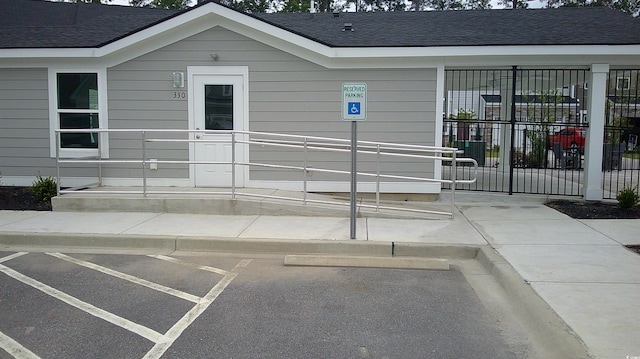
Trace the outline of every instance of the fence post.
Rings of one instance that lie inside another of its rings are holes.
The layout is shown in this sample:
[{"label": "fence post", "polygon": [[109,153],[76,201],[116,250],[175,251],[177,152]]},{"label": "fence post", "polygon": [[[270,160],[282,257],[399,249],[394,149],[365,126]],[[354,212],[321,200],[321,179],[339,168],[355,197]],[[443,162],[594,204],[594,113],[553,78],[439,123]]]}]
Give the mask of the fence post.
[{"label": "fence post", "polygon": [[[517,74],[518,73],[517,66],[512,66],[512,73],[511,96],[510,119],[510,146],[511,146],[509,154],[509,195],[513,195],[514,168],[515,143],[514,145],[515,138],[516,108],[516,96]],[[523,159],[524,157],[524,151],[527,149],[523,149]]]}]

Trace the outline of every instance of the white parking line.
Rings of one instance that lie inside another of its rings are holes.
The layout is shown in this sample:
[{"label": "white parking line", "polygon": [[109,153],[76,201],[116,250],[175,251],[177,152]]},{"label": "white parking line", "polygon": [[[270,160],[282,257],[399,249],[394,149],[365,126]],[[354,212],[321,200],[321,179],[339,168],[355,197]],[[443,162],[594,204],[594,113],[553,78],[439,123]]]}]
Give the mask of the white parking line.
[{"label": "white parking line", "polygon": [[191,294],[168,287],[152,282],[124,273],[89,262],[77,259],[67,255],[59,253],[45,253],[48,255],[97,271],[143,286],[189,301],[195,303],[199,303],[203,298]]},{"label": "white parking line", "polygon": [[164,338],[163,335],[151,329],[113,314],[76,298],[20,273],[4,265],[0,264],[0,271],[15,279],[28,285],[83,311],[87,313],[128,330],[141,336],[155,343],[159,342]]},{"label": "white parking line", "polygon": [[1,258],[0,259],[0,263],[11,260],[12,259],[28,254],[28,252],[20,252]]},{"label": "white parking line", "polygon": [[194,322],[223,291],[239,273],[240,270],[248,265],[252,261],[249,259],[244,259],[238,263],[235,267],[206,294],[202,303],[197,304],[190,310],[171,328],[165,334],[162,342],[158,342],[142,359],[160,358],[164,353],[175,341],[190,324]]},{"label": "white parking line", "polygon": [[[239,273],[241,269],[245,267],[250,263],[251,259],[243,259],[230,271],[220,269],[207,266],[196,265],[166,256],[149,256],[155,258],[225,275],[222,279],[202,298],[138,278],[104,267],[59,253],[46,253],[51,256],[130,281],[137,284],[172,294],[178,294],[194,300],[196,304],[163,335],[151,329],[118,316],[73,297],[65,293],[18,272],[4,265],[0,264],[0,271],[13,278],[87,313],[139,335],[155,343],[155,344],[143,358],[160,358],[166,351],[180,336],[216,299]],[[18,359],[38,359],[40,358],[9,337],[0,332],[0,347]],[[19,252],[6,257],[0,258],[0,263],[19,257],[29,252]]]},{"label": "white parking line", "polygon": [[186,262],[175,258],[162,255],[147,255],[150,257],[171,262],[174,263],[198,269],[212,272],[226,276],[230,274],[230,272],[225,270],[213,267],[202,265],[198,265]]},{"label": "white parking line", "polygon": [[1,348],[17,359],[41,359],[39,357],[29,350],[11,338],[0,332],[0,348]]}]

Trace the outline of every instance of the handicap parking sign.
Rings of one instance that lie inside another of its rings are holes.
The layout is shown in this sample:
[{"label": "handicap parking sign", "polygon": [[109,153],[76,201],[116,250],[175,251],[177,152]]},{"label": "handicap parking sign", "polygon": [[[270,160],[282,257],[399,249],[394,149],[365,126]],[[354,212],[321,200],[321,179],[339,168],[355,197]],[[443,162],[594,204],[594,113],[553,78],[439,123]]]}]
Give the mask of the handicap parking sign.
[{"label": "handicap parking sign", "polygon": [[364,83],[342,83],[342,90],[343,97],[342,102],[342,119],[346,121],[362,121],[366,120],[367,95],[367,85]]},{"label": "handicap parking sign", "polygon": [[350,115],[359,115],[360,113],[361,106],[360,102],[348,102],[348,110]]}]

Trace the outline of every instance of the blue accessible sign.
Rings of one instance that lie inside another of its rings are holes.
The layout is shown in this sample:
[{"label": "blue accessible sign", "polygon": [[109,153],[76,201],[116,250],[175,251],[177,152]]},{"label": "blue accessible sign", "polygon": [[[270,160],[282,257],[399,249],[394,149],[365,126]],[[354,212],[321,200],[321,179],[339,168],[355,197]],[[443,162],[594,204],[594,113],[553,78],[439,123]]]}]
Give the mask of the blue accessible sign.
[{"label": "blue accessible sign", "polygon": [[366,120],[366,109],[367,85],[364,83],[342,83],[342,93],[343,97],[342,102],[342,119],[346,121],[362,121]]}]

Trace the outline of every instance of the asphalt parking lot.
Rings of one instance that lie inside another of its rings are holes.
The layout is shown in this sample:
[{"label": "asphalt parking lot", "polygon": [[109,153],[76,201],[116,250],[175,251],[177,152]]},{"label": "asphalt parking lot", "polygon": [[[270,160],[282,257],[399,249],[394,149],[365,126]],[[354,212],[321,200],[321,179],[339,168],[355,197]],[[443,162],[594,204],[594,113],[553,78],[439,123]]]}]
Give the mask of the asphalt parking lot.
[{"label": "asphalt parking lot", "polygon": [[14,252],[0,252],[0,358],[376,358],[516,358],[535,357],[525,337],[514,334],[513,326],[486,309],[462,273],[454,270],[445,271],[345,268],[284,267],[279,256],[234,256],[214,254],[147,255]]}]

